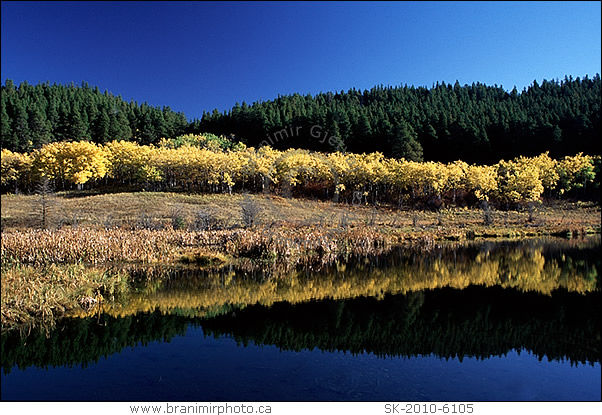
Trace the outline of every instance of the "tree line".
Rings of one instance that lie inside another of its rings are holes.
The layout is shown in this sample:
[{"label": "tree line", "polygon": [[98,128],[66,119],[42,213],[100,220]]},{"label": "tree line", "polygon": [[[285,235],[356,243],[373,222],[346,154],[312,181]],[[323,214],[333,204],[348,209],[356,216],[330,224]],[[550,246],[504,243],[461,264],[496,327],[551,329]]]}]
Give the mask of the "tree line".
[{"label": "tree line", "polygon": [[493,165],[469,164],[460,160],[448,163],[412,161],[386,157],[380,152],[364,154],[334,152],[324,153],[298,149],[280,151],[267,146],[256,149],[240,143],[224,150],[216,136],[185,135],[176,140],[161,140],[159,146],[147,146],[125,141],[112,141],[103,145],[80,141],[50,143],[29,153],[16,153],[6,149],[1,151],[2,191],[16,192],[33,189],[42,178],[50,180],[55,188],[63,189],[88,187],[137,188],[152,190],[199,192],[220,192],[247,191],[316,198],[359,205],[383,203],[400,206],[423,206],[437,209],[443,206],[470,206],[490,201],[504,208],[515,207],[522,203],[540,201],[543,196],[594,198],[599,194],[600,156],[593,157],[581,154],[554,159],[546,153],[533,157],[519,157],[508,161],[502,160]]},{"label": "tree line", "polygon": [[275,100],[236,104],[228,111],[203,112],[201,119],[187,120],[183,113],[173,111],[168,107],[156,108],[144,103],[128,102],[86,84],[65,86],[47,83],[33,86],[23,82],[17,87],[8,79],[1,88],[1,147],[9,150],[23,152],[39,148],[48,142],[70,140],[86,140],[101,144],[114,140],[132,141],[141,144],[157,144],[161,138],[174,138],[178,135],[208,133],[228,137],[254,147],[267,145],[280,150],[296,148],[327,152],[382,152],[385,156],[417,161],[425,160],[447,162],[460,159],[470,163],[494,163],[500,159],[536,155],[548,150],[554,158],[578,153],[599,154],[601,85],[598,73],[592,79],[588,77],[536,82],[520,92],[515,88],[508,92],[500,86],[488,86],[479,82],[468,85],[437,83],[430,88],[409,86],[377,86],[363,91],[353,88],[347,91],[303,95],[297,94],[278,96]]},{"label": "tree line", "polygon": [[426,160],[446,162],[460,159],[472,163],[492,163],[502,158],[512,158],[520,155],[533,156],[549,150],[554,158],[580,152],[599,155],[601,83],[598,73],[593,79],[565,77],[562,81],[543,81],[540,86],[536,81],[520,93],[515,88],[508,93],[500,86],[489,86],[479,83],[468,85],[437,83],[430,88],[409,86],[378,86],[363,91],[352,89],[347,91],[321,93],[314,96],[297,94],[282,96],[270,101],[236,104],[228,113],[204,113],[202,118],[191,123],[192,134],[204,131],[216,134],[232,134],[245,139],[248,146],[268,144],[277,149],[300,148],[321,151],[380,152],[386,156],[418,161]]},{"label": "tree line", "polygon": [[24,81],[17,88],[11,80],[7,80],[1,87],[1,148],[13,151],[25,152],[40,148],[46,144],[58,141],[89,141],[100,144],[115,140],[125,140],[145,144],[156,143],[162,137],[175,137],[186,132],[189,124],[183,113],[173,111],[168,107],[159,108],[151,106],[146,103],[139,104],[134,101],[127,102],[120,96],[114,96],[107,91],[101,92],[98,87],[91,87],[87,83],[63,85],[44,83],[33,86]]}]

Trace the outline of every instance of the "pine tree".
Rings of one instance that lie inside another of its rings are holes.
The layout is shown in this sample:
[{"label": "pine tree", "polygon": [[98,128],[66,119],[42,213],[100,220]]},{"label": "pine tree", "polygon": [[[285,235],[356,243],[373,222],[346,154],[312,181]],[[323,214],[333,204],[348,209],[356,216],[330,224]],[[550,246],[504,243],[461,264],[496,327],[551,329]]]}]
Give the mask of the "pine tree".
[{"label": "pine tree", "polygon": [[392,156],[398,158],[402,158],[413,161],[423,161],[423,152],[422,147],[417,140],[417,135],[411,126],[404,120],[399,120],[399,121],[395,128],[395,136],[392,148]]},{"label": "pine tree", "polygon": [[67,117],[68,120],[66,132],[67,138],[68,140],[72,140],[79,141],[85,139],[89,139],[89,135],[88,126],[84,121],[81,114],[79,105],[75,105]]},{"label": "pine tree", "polygon": [[9,116],[6,109],[5,96],[6,95],[2,94],[0,120],[0,148],[13,149],[17,148],[17,144],[16,137],[13,133],[11,125]]},{"label": "pine tree", "polygon": [[29,112],[28,118],[29,124],[30,134],[33,148],[39,148],[43,145],[51,141],[52,141],[51,130],[49,124],[46,119],[45,114],[39,106],[34,106]]},{"label": "pine tree", "polygon": [[98,113],[96,118],[93,122],[92,130],[93,132],[94,142],[101,144],[111,141],[113,139],[110,133],[111,122],[109,117],[105,111],[103,111]]},{"label": "pine tree", "polygon": [[14,116],[12,128],[13,134],[13,141],[19,151],[25,152],[31,149],[33,144],[30,138],[30,135],[28,117],[23,101],[18,101],[14,109]]}]

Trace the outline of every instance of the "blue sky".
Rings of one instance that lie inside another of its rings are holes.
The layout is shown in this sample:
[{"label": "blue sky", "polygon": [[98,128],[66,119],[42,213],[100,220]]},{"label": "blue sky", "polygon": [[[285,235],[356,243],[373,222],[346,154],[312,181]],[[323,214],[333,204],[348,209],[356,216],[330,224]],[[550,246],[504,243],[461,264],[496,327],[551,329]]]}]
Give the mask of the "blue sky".
[{"label": "blue sky", "polygon": [[124,98],[185,112],[188,118],[200,117],[203,111],[230,109],[237,101],[250,103],[296,92],[303,94],[356,89],[368,89],[378,84],[432,86],[436,81],[501,85],[509,91],[514,86],[521,90],[536,80],[591,76],[601,72],[601,2],[231,2],[31,2],[1,1],[1,80],[11,79],[17,84],[25,80],[31,84],[48,81],[52,83],[86,82]]}]

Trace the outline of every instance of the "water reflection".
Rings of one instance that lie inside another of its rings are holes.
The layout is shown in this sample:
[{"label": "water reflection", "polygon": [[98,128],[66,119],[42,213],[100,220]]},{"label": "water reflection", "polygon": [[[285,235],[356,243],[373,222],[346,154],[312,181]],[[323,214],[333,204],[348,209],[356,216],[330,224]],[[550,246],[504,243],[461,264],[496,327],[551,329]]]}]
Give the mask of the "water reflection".
[{"label": "water reflection", "polygon": [[[303,268],[292,272],[283,272],[271,269],[237,269],[233,267],[216,271],[205,271],[192,268],[155,267],[130,269],[142,283],[122,304],[103,304],[101,312],[117,317],[158,310],[163,313],[202,317],[210,317],[249,305],[257,304],[269,306],[280,301],[294,304],[323,299],[348,299],[363,296],[381,299],[387,294],[402,294],[445,287],[463,289],[469,286],[498,287],[548,295],[559,289],[584,294],[601,289],[598,274],[600,267],[600,236],[582,240],[540,239],[523,242],[515,241],[459,244],[448,244],[430,248],[426,251],[400,248],[384,256],[365,258],[355,258],[318,269]],[[98,313],[96,309],[88,312],[79,310],[70,316],[86,317]]]},{"label": "water reflection", "polygon": [[592,293],[584,296],[562,290],[549,296],[493,288],[471,287],[464,290],[444,289],[387,296],[382,300],[362,297],[349,300],[324,300],[294,305],[282,302],[266,307],[257,305],[216,317],[205,319],[163,314],[157,311],[118,318],[107,315],[92,318],[64,320],[48,339],[41,333],[22,338],[16,333],[2,336],[2,364],[5,374],[15,365],[22,369],[31,365],[39,367],[86,365],[128,347],[143,345],[156,340],[167,341],[185,333],[189,325],[201,327],[206,335],[232,337],[240,344],[275,345],[282,350],[302,350],[345,351],[354,354],[371,353],[381,357],[431,355],[446,358],[475,357],[481,359],[504,355],[513,350],[526,349],[540,359],[567,360],[573,363],[600,363],[600,293]]},{"label": "water reflection", "polygon": [[274,345],[283,350],[307,350],[342,351],[354,354],[369,353],[382,357],[432,355],[448,359],[473,357],[483,359],[525,349],[539,358],[590,364],[600,362],[600,282],[598,277],[600,236],[586,240],[570,241],[557,239],[431,247],[428,252],[400,249],[384,257],[354,259],[317,270],[306,269],[286,274],[273,273],[269,270],[241,270],[201,271],[188,268],[169,269],[159,268],[134,269],[142,283],[122,305],[103,305],[103,310],[76,313],[77,318],[61,320],[50,336],[35,332],[22,339],[17,333],[2,335],[2,366],[5,374],[13,368],[86,365],[127,348],[155,341],[167,341],[184,334],[190,326],[201,327],[205,335],[233,337],[240,344]]},{"label": "water reflection", "polygon": [[326,351],[348,351],[354,354],[367,352],[383,357],[430,355],[446,358],[476,357],[480,359],[503,355],[514,349],[527,349],[540,359],[565,360],[584,363],[600,362],[600,293],[581,296],[561,290],[550,297],[496,288],[470,287],[464,290],[444,289],[387,296],[381,302],[373,298],[358,298],[350,300],[324,301],[295,305],[280,302],[269,308],[253,306],[232,315],[220,316],[202,323],[203,329],[208,334],[233,336],[238,342],[273,345],[285,350],[319,349]]}]

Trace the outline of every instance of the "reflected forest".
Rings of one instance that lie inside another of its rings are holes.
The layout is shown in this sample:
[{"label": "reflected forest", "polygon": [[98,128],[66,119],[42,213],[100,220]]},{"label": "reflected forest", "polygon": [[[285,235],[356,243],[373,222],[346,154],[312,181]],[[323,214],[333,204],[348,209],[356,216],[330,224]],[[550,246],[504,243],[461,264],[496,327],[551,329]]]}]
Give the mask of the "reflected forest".
[{"label": "reflected forest", "polygon": [[187,332],[189,327],[200,327],[206,336],[234,338],[241,347],[251,344],[275,346],[282,350],[306,350],[341,351],[355,354],[370,353],[380,357],[405,357],[433,355],[446,359],[472,357],[480,359],[504,355],[512,350],[529,352],[541,359],[569,361],[571,365],[600,363],[600,236],[578,240],[546,239],[458,244],[444,244],[430,248],[428,255],[421,249],[399,249],[375,258],[353,258],[315,270],[279,271],[275,268],[203,270],[191,268],[129,268],[139,284],[120,304],[104,304],[101,309],[79,312],[58,322],[53,332],[33,330],[25,338],[17,331],[2,334],[2,366],[5,374],[14,368],[86,365],[127,348],[155,341],[168,341]]}]

